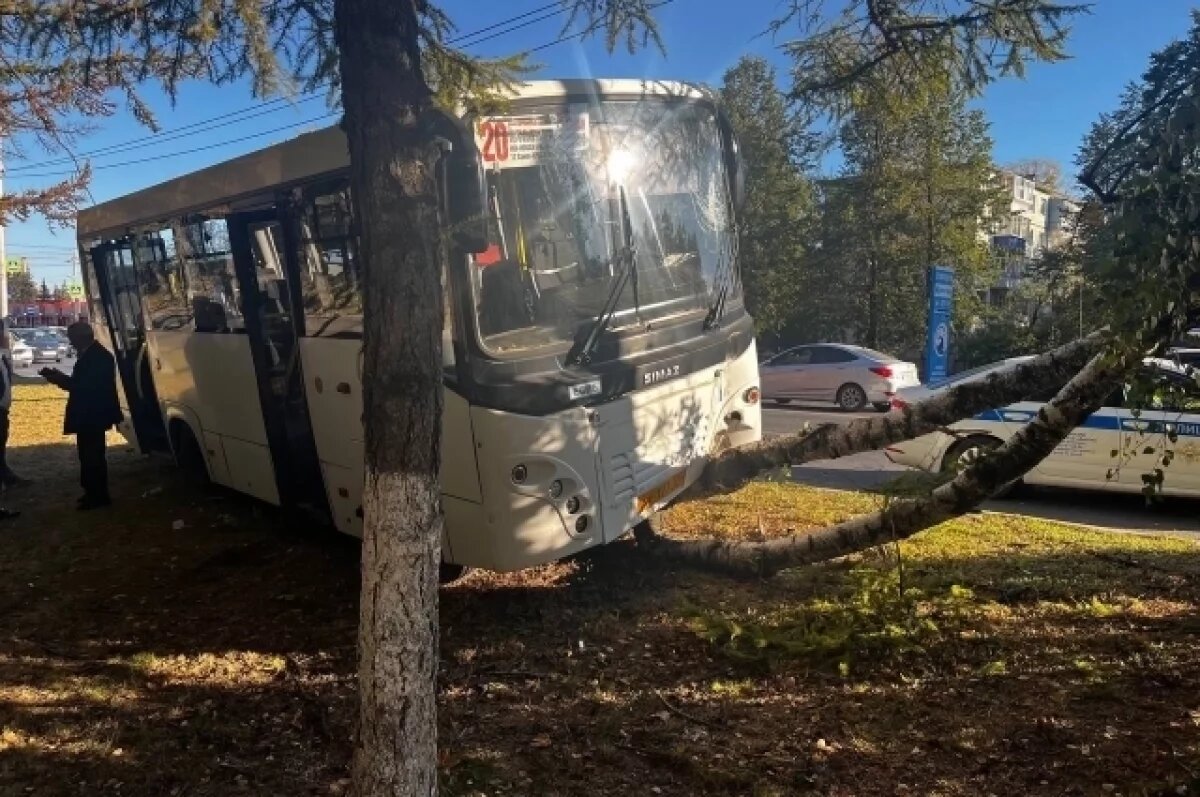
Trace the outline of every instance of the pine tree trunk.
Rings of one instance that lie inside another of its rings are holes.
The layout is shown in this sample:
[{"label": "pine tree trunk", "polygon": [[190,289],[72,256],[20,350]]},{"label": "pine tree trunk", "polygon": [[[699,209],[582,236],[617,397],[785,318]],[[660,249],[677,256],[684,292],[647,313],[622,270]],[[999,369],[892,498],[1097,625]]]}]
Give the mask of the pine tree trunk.
[{"label": "pine tree trunk", "polygon": [[351,155],[352,190],[361,233],[361,260],[364,267],[364,418],[366,451],[359,647],[359,724],[352,769],[358,797],[426,796],[437,793],[435,687],[438,635],[438,569],[442,528],[439,484],[441,397],[442,260],[432,145],[417,132],[417,115],[432,102],[420,66],[416,4],[391,0],[336,0],[335,12],[347,136]]}]

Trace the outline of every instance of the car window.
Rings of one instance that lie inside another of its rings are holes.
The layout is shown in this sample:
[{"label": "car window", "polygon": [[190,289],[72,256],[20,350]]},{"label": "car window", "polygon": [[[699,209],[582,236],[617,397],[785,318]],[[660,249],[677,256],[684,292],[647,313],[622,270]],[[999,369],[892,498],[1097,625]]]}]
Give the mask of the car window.
[{"label": "car window", "polygon": [[802,347],[781,353],[769,363],[773,366],[780,366],[809,364],[811,360],[813,352],[813,347]]},{"label": "car window", "polygon": [[886,362],[895,361],[897,358],[891,355],[867,348],[863,347],[858,347],[858,351],[864,356],[873,359]]},{"label": "car window", "polygon": [[841,349],[829,346],[813,347],[812,364],[835,364],[852,362],[857,359],[855,355]]},{"label": "car window", "polygon": [[1163,371],[1143,371],[1131,386],[1127,387],[1126,392],[1131,407],[1174,412],[1200,413],[1200,389],[1195,380],[1184,375]]}]

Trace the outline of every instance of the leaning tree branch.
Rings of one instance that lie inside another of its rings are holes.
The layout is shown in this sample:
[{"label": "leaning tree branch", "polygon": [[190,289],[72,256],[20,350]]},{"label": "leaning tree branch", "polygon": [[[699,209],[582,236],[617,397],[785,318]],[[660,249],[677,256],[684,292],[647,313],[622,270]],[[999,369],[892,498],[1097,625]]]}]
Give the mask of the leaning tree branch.
[{"label": "leaning tree branch", "polygon": [[1029,423],[992,454],[978,460],[947,483],[921,498],[893,499],[884,510],[811,532],[763,541],[731,541],[712,538],[687,540],[665,537],[644,526],[635,531],[638,545],[661,558],[739,575],[768,576],[786,568],[825,561],[860,551],[885,542],[907,538],[933,525],[966,512],[996,492],[1002,486],[1020,477],[1050,453],[1084,418],[1096,411],[1119,381],[1140,361],[1140,356],[1128,355],[1117,357],[1104,353],[1096,354]]},{"label": "leaning tree branch", "polygon": [[1101,333],[1095,333],[982,380],[966,382],[925,400],[906,407],[897,415],[881,416],[857,420],[845,425],[825,424],[812,431],[773,439],[722,452],[711,461],[694,484],[678,498],[676,502],[695,500],[709,495],[733,492],[761,474],[820,460],[833,459],[874,450],[940,430],[983,411],[1015,402],[1065,383],[1082,368],[1100,348],[1104,339]]}]

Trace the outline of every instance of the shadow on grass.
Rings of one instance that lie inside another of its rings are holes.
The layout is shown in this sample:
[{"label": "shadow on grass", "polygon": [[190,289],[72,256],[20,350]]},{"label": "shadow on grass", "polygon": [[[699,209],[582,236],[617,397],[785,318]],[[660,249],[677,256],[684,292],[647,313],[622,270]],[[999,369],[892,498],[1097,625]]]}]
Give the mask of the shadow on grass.
[{"label": "shadow on grass", "polygon": [[[477,573],[442,591],[441,743],[447,794],[642,794],[656,786],[662,794],[894,794],[901,782],[913,793],[1092,794],[1109,782],[1125,790],[1182,773],[1196,760],[1200,737],[1188,712],[1200,683],[1194,620],[1200,564],[1183,542],[1170,550],[1123,538],[1081,535],[1063,546],[1046,537],[1022,541],[1019,530],[984,546],[958,546],[958,538],[908,556],[906,583],[934,592],[958,583],[976,591],[980,611],[918,649],[856,662],[848,678],[822,663],[796,658],[739,660],[689,630],[683,608],[690,605],[770,623],[774,614],[845,589],[846,564],[797,571],[767,582],[738,582],[650,563],[624,542],[581,559],[516,574]],[[19,461],[60,469],[17,498],[27,513],[2,531],[0,621],[0,793],[82,794],[292,795],[337,793],[344,787],[353,729],[358,542],[293,520],[238,495],[205,492],[185,483],[166,461],[111,451],[115,509],[83,515],[70,510],[73,450],[66,445],[18,449]]]}]

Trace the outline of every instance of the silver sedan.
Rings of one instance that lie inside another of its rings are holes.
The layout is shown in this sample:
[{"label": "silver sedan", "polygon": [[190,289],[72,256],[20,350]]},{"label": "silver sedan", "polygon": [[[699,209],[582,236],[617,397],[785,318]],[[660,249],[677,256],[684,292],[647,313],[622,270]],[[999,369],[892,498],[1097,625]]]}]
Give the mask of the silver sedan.
[{"label": "silver sedan", "polygon": [[775,355],[759,365],[763,399],[783,404],[794,400],[835,403],[846,411],[861,411],[869,405],[881,412],[887,412],[896,391],[919,384],[916,365],[867,348],[843,344],[814,344],[794,347]]}]

